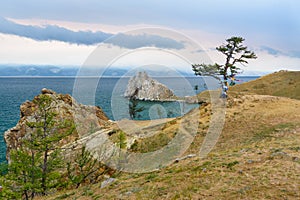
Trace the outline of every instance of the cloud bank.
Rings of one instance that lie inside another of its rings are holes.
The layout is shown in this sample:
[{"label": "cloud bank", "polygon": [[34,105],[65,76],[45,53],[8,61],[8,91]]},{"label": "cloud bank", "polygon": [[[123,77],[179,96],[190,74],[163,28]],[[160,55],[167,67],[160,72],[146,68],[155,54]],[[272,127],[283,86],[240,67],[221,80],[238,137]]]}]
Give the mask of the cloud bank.
[{"label": "cloud bank", "polygon": [[179,50],[184,48],[184,44],[176,41],[170,38],[158,36],[159,35],[152,35],[146,34],[134,35],[118,34],[114,37],[113,37],[106,41],[104,41],[104,43],[108,43],[130,49],[133,49],[141,47],[150,47],[148,46],[160,48],[175,49]]},{"label": "cloud bank", "polygon": [[292,51],[284,52],[280,50],[275,49],[267,46],[261,46],[260,50],[262,51],[266,51],[269,54],[275,56],[285,56],[295,58],[300,58],[300,51]]},{"label": "cloud bank", "polygon": [[183,44],[172,39],[171,38],[163,37],[156,35],[143,34],[139,35],[133,35],[119,34],[115,35],[99,31],[95,32],[89,31],[73,31],[59,26],[53,25],[38,26],[26,25],[19,24],[0,17],[0,33],[15,35],[32,39],[38,41],[60,41],[72,44],[85,45],[94,45],[98,44],[102,42],[118,46],[124,48],[133,49],[141,47],[153,46],[153,47],[173,49],[180,49],[185,48]]},{"label": "cloud bank", "polygon": [[34,40],[41,41],[50,41],[54,40],[59,41],[70,43],[77,44],[91,45],[99,43],[112,36],[112,34],[102,32],[98,31],[99,32],[83,31],[77,31],[77,32],[61,27],[53,25],[47,25],[43,27],[38,26],[24,25],[18,24],[5,19],[6,18],[0,18],[0,32],[5,34],[9,34],[30,38]]}]

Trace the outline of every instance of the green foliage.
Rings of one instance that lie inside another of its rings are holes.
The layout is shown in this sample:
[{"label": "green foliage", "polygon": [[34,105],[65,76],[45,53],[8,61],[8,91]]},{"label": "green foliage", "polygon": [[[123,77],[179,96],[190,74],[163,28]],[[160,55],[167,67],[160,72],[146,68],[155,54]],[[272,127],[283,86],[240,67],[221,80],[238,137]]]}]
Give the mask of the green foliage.
[{"label": "green foliage", "polygon": [[41,168],[39,168],[37,163],[40,163],[40,158],[41,154],[30,154],[27,149],[20,147],[20,149],[11,151],[10,154],[11,162],[8,168],[8,173],[5,178],[11,183],[9,189],[13,192],[22,196],[25,196],[25,199],[29,199],[29,197],[33,198],[35,194],[41,191],[41,187],[38,182],[40,180],[42,172]]},{"label": "green foliage", "polygon": [[61,175],[60,170],[64,167],[59,145],[59,141],[73,132],[74,126],[72,122],[65,120],[59,120],[52,103],[53,101],[50,96],[41,94],[33,101],[37,107],[34,110],[34,120],[26,123],[27,124],[25,137],[21,138],[21,143],[18,149],[12,150],[10,153],[10,163],[8,167],[8,173],[5,177],[6,193],[15,195],[9,198],[26,199],[33,199],[36,194],[40,194],[45,195],[52,189],[58,188],[60,185],[60,179]]},{"label": "green foliage", "polygon": [[126,135],[123,131],[119,131],[121,132],[118,134],[118,142],[117,143],[119,148],[121,149],[125,149],[127,146],[127,144],[126,139],[127,141]]},{"label": "green foliage", "polygon": [[245,39],[241,37],[232,37],[226,40],[227,43],[222,45],[218,47],[216,47],[216,50],[220,52],[226,56],[226,59],[224,64],[218,64],[216,63],[212,65],[210,64],[194,64],[193,63],[192,68],[195,73],[195,75],[206,76],[212,76],[218,79],[219,81],[219,75],[223,76],[224,81],[228,80],[229,74],[228,74],[230,71],[230,76],[234,76],[240,72],[240,68],[236,65],[239,64],[246,64],[248,63],[247,59],[256,59],[257,57],[255,53],[249,50],[247,46],[243,46],[242,43],[243,43]]},{"label": "green foliage", "polygon": [[76,193],[74,192],[70,192],[72,193],[67,193],[63,194],[60,196],[59,196],[56,198],[54,199],[59,200],[66,199],[74,195]]},{"label": "green foliage", "polygon": [[93,190],[92,191],[90,187],[84,187],[84,189],[82,195],[83,196],[93,196],[94,193]]},{"label": "green foliage", "polygon": [[114,130],[109,134],[111,134],[110,136],[110,140],[114,143],[115,143],[117,147],[121,149],[125,149],[127,146],[127,140],[126,133],[122,132],[124,131],[118,130]]},{"label": "green foliage", "polygon": [[145,109],[143,106],[141,107],[138,106],[139,101],[138,100],[134,98],[130,98],[129,103],[129,114],[131,119],[135,119],[140,116],[137,114],[141,112]]},{"label": "green foliage", "polygon": [[211,76],[219,80],[220,79],[219,76],[220,74],[218,66],[216,64],[212,65],[210,64],[206,64],[202,63],[204,64],[192,64],[192,69],[197,77],[197,75],[202,76]]},{"label": "green foliage", "polygon": [[89,133],[91,134],[96,132],[96,127],[98,127],[94,124],[96,123],[91,122],[90,125]]},{"label": "green foliage", "polygon": [[156,178],[157,177],[159,176],[155,173],[151,173],[144,178],[148,181],[150,181]]},{"label": "green foliage", "polygon": [[135,140],[135,141],[131,146],[129,151],[142,153],[152,152],[160,149],[165,146],[173,139],[176,134],[176,132],[169,133],[161,132],[159,133],[154,135],[143,139]]},{"label": "green foliage", "polygon": [[289,149],[297,152],[300,151],[300,146],[295,146],[297,147],[289,147]]},{"label": "green foliage", "polygon": [[197,85],[195,85],[194,88],[195,91],[197,92],[199,88],[199,86]]},{"label": "green foliage", "polygon": [[192,171],[203,171],[205,169],[209,169],[212,165],[213,164],[209,161],[204,162],[202,165],[197,166],[192,169]]},{"label": "green foliage", "polygon": [[226,163],[225,165],[227,168],[232,170],[232,168],[236,165],[240,163],[238,161],[234,161],[232,162]]},{"label": "green foliage", "polygon": [[10,189],[12,186],[11,187],[12,182],[8,181],[5,177],[0,177],[0,184],[2,187],[2,191],[0,191],[0,199],[21,199],[22,197],[20,192],[15,192]]},{"label": "green foliage", "polygon": [[[72,185],[73,185],[77,188],[83,183],[91,176],[96,174],[96,172],[101,171],[99,170],[105,166],[95,159],[93,157],[91,153],[88,150],[87,151],[85,145],[81,150],[76,156],[75,159],[70,162],[67,163],[67,171],[68,177]],[[100,174],[96,175],[99,176]]]},{"label": "green foliage", "polygon": [[0,164],[0,176],[5,176],[3,175],[7,174],[8,168],[8,163],[7,162],[3,162],[1,163]]},{"label": "green foliage", "polygon": [[250,141],[254,142],[261,141],[261,140],[274,137],[274,133],[282,131],[291,129],[295,127],[296,125],[292,123],[282,123],[275,125],[276,126],[266,127],[262,126],[260,131],[255,133]]}]

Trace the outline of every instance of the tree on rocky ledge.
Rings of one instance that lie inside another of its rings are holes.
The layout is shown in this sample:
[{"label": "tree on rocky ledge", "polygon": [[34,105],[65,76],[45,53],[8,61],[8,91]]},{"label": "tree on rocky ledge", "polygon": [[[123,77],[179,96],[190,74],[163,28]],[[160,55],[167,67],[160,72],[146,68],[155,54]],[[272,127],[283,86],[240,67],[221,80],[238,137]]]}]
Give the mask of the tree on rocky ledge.
[{"label": "tree on rocky ledge", "polygon": [[94,159],[92,153],[87,150],[85,145],[84,145],[78,153],[77,153],[72,161],[67,162],[67,175],[71,185],[73,185],[77,188],[83,183],[86,181],[92,183],[93,181],[97,181],[98,178],[105,173],[110,169],[100,162],[98,160]]},{"label": "tree on rocky ledge", "polygon": [[142,106],[137,105],[139,104],[139,100],[134,97],[131,97],[129,100],[129,115],[131,120],[132,118],[132,120],[137,118],[138,117],[139,117],[138,113],[139,113],[145,110],[146,109]]},{"label": "tree on rocky ledge", "polygon": [[53,99],[49,96],[45,94],[42,94],[35,98],[33,102],[36,106],[33,108],[34,116],[32,120],[26,122],[26,133],[21,142],[20,147],[12,151],[10,157],[11,157],[6,178],[7,188],[11,191],[10,198],[15,199],[33,199],[36,194],[46,195],[51,189],[57,188],[60,184],[60,171],[63,166],[63,161],[60,154],[59,141],[72,133],[74,129],[74,124],[68,120],[63,119],[59,119],[58,115],[53,104]]},{"label": "tree on rocky ledge", "polygon": [[246,64],[248,63],[247,59],[256,59],[257,57],[255,53],[249,50],[248,51],[248,47],[243,45],[242,43],[243,43],[245,39],[241,37],[235,37],[235,36],[226,40],[227,43],[222,45],[218,47],[216,47],[216,50],[220,52],[226,56],[225,63],[223,64],[218,64],[216,63],[212,65],[210,64],[192,64],[192,68],[195,73],[195,75],[206,76],[211,76],[218,79],[219,80],[221,80],[219,76],[223,76],[223,84],[227,86],[227,82],[228,78],[233,77],[240,72],[241,69],[236,65],[241,64]]}]

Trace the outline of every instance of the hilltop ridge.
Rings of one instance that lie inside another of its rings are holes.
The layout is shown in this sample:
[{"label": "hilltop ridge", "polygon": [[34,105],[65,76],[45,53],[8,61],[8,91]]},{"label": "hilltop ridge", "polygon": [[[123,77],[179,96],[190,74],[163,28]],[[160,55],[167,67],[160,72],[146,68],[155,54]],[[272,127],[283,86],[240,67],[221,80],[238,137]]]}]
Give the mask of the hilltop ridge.
[{"label": "hilltop ridge", "polygon": [[276,96],[287,97],[300,100],[300,71],[285,71],[284,70],[270,74],[249,82],[237,85],[230,87],[230,91],[237,92],[241,92],[245,94],[250,94],[269,95]]}]

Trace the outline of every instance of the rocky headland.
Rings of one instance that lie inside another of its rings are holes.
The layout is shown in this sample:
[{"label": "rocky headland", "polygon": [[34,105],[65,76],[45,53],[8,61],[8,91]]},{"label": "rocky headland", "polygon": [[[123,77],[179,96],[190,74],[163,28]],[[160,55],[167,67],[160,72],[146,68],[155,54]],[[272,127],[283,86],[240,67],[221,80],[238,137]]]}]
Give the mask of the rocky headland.
[{"label": "rocky headland", "polygon": [[[52,100],[51,105],[54,109],[57,114],[56,120],[69,120],[75,122],[77,126],[75,131],[70,135],[62,140],[61,139],[60,145],[62,146],[73,142],[77,140],[90,132],[94,132],[107,126],[109,126],[110,123],[108,118],[99,106],[90,106],[79,104],[73,97],[68,94],[59,94],[49,89],[43,88],[41,94],[45,95],[50,96]],[[37,106],[34,102],[34,100],[39,98],[41,96],[39,95],[34,97],[33,101],[28,101],[24,102],[20,107],[20,119],[16,125],[16,126],[8,130],[4,134],[4,138],[6,143],[7,149],[7,158],[9,162],[9,152],[13,149],[17,149],[21,144],[22,139],[30,131],[26,123],[29,122],[33,122],[36,120],[37,110]]]},{"label": "rocky headland", "polygon": [[154,79],[148,76],[149,75],[145,72],[139,72],[129,80],[124,96],[127,98],[132,98],[140,100],[159,101],[166,101],[175,100],[176,97],[172,90],[171,91],[168,87]]},{"label": "rocky headland", "polygon": [[145,72],[138,72],[135,76],[131,77],[128,83],[125,93],[124,92],[124,97],[129,98],[131,98],[143,101],[181,101],[185,102],[189,104],[201,104],[207,102],[207,98],[201,98],[198,96],[186,96],[184,97],[176,96],[172,90],[167,87],[167,86],[152,78]]}]

